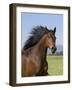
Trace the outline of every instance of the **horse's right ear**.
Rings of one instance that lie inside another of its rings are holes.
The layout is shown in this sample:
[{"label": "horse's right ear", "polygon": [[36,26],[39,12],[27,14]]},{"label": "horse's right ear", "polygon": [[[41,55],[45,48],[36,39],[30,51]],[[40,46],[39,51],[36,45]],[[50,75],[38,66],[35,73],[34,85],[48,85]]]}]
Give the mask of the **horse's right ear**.
[{"label": "horse's right ear", "polygon": [[54,29],[54,34],[56,31],[56,26]]}]

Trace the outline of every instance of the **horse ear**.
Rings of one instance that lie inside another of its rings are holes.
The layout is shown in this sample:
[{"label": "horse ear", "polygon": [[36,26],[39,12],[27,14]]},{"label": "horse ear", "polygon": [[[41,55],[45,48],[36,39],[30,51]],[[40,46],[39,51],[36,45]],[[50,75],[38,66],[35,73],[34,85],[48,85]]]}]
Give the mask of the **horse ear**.
[{"label": "horse ear", "polygon": [[54,29],[54,34],[56,31],[56,26]]}]

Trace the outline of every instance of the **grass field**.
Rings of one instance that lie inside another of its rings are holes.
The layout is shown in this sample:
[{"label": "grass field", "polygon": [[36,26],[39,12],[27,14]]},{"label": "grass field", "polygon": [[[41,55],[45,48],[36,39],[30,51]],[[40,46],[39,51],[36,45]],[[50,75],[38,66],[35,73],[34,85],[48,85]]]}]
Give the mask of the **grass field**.
[{"label": "grass field", "polygon": [[63,56],[49,56],[47,57],[48,63],[48,73],[52,76],[59,75],[63,75]]}]

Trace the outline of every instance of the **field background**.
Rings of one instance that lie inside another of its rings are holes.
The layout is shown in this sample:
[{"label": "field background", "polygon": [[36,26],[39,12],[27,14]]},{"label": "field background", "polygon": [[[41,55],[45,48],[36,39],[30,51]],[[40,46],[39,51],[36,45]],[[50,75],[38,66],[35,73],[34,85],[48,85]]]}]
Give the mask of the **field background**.
[{"label": "field background", "polygon": [[52,76],[59,75],[63,75],[63,56],[59,55],[51,55],[53,56],[49,55],[47,56],[48,66],[48,73]]}]

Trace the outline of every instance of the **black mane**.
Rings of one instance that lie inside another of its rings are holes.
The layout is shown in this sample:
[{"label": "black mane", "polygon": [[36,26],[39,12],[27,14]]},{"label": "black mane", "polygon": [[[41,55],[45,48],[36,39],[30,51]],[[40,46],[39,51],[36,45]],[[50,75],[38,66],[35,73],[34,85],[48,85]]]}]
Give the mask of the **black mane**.
[{"label": "black mane", "polygon": [[48,32],[48,29],[45,27],[41,26],[37,26],[34,28],[33,29],[31,33],[31,35],[25,43],[25,44],[23,48],[23,49],[27,49],[37,44],[40,39]]}]

